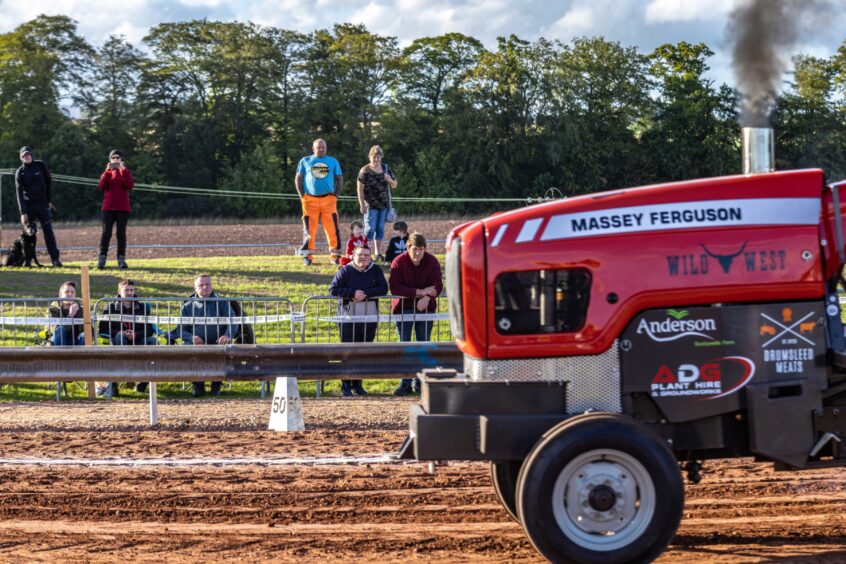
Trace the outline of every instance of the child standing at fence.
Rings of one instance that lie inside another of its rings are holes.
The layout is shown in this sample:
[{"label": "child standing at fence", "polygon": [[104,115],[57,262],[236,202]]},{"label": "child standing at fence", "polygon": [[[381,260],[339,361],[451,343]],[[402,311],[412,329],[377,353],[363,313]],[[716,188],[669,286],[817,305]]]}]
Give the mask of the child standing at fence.
[{"label": "child standing at fence", "polygon": [[389,265],[391,265],[394,259],[406,251],[408,238],[408,227],[406,223],[402,221],[398,221],[393,223],[392,227],[395,235],[389,242],[385,257],[385,262]]},{"label": "child standing at fence", "polygon": [[346,248],[345,256],[340,259],[340,266],[345,266],[351,262],[353,253],[357,247],[364,246],[368,246],[368,240],[364,235],[364,226],[362,222],[358,220],[354,220],[350,225],[351,236],[347,243]]}]

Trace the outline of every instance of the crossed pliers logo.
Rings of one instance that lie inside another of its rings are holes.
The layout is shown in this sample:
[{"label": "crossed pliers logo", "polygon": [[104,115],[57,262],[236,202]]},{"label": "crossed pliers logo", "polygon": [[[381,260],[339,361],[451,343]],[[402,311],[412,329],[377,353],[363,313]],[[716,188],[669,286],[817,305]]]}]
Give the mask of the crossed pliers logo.
[{"label": "crossed pliers logo", "polygon": [[797,327],[808,318],[813,316],[815,312],[811,311],[805,315],[805,316],[788,326],[774,319],[767,314],[761,313],[761,316],[780,328],[782,330],[761,346],[765,348],[788,333],[800,339],[813,346],[814,342],[794,330]]}]

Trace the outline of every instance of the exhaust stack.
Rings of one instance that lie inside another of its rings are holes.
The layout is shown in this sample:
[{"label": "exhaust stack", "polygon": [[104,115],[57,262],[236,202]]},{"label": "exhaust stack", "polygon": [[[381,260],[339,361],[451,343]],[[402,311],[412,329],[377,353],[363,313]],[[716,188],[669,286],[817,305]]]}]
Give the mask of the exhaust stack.
[{"label": "exhaust stack", "polygon": [[774,129],[766,127],[742,127],[743,174],[755,174],[771,172],[775,170],[774,163]]}]

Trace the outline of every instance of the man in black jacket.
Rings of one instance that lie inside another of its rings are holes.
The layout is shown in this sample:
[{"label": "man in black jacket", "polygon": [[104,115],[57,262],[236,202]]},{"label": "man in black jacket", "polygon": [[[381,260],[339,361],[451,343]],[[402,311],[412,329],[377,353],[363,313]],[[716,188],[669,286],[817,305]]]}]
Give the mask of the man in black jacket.
[{"label": "man in black jacket", "polygon": [[52,226],[52,213],[53,207],[51,197],[52,183],[49,169],[43,161],[33,159],[32,148],[25,146],[20,149],[20,157],[22,164],[15,173],[15,179],[17,199],[21,215],[20,220],[23,225],[37,221],[41,224],[45,242],[54,267],[62,267],[60,256]]}]

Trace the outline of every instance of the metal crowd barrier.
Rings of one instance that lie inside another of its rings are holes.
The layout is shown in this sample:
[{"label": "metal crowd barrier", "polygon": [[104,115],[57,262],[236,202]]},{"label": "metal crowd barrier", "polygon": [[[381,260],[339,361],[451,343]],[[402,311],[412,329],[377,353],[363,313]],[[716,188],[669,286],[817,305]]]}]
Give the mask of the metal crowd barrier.
[{"label": "metal crowd barrier", "polygon": [[[344,326],[348,327],[346,336],[356,339],[348,342],[396,342],[401,340],[398,324],[422,322],[431,324],[432,329],[429,341],[441,342],[452,341],[448,319],[446,292],[437,298],[435,313],[431,313],[403,308],[402,296],[386,295],[353,305],[351,301],[328,295],[312,296],[306,299],[302,306],[300,342],[333,343],[344,342],[341,337]],[[394,299],[399,300],[400,311],[392,313]],[[368,328],[376,323],[375,331]],[[417,340],[413,333],[411,340]]]},{"label": "metal crowd barrier", "polygon": [[[394,314],[392,303],[397,298],[402,308],[402,297],[388,295],[353,306],[336,297],[326,295],[308,297],[298,312],[289,299],[267,297],[168,298],[148,297],[123,298],[117,297],[99,299],[92,308],[91,319],[95,341],[102,345],[141,345],[183,344],[189,336],[187,328],[202,335],[211,325],[228,325],[233,344],[268,345],[303,343],[323,345],[350,342],[396,343],[400,341],[400,325],[424,322],[431,327],[430,341],[444,343],[452,340],[449,327],[445,293],[437,298],[437,309],[433,313],[401,309]],[[44,326],[83,325],[83,318],[66,319],[49,317],[48,308],[57,298],[0,299],[0,344],[7,346],[42,344],[50,337],[44,333]],[[202,302],[215,315],[197,316],[192,309],[183,313],[183,307],[189,300]],[[140,337],[133,342],[115,339],[119,332],[140,329]],[[264,398],[267,379],[253,377],[262,381],[261,393]],[[74,380],[69,366],[62,370],[71,376],[62,380]],[[321,394],[322,380],[318,382],[317,395]],[[218,308],[226,309],[226,315],[218,315]],[[215,347],[202,347],[205,355]],[[57,384],[57,399],[60,399],[60,388]],[[116,381],[129,379],[110,376]],[[121,373],[119,365],[112,372]],[[138,381],[137,373],[130,381]],[[412,334],[411,341],[419,340]],[[230,307],[223,308],[224,301]]]},{"label": "metal crowd barrier", "polygon": [[[62,309],[56,310],[60,317],[52,317],[49,312],[50,307],[60,298],[3,298],[0,302],[0,346],[6,346],[35,345],[43,343],[48,337],[46,331],[49,327],[83,325],[83,318],[67,318]],[[73,302],[82,308],[82,300],[78,298],[72,299],[62,299],[63,302]]]},{"label": "metal crowd barrier", "polygon": [[[401,341],[400,324],[413,324],[419,322],[431,323],[431,332],[429,341],[443,342],[452,340],[449,327],[446,298],[444,293],[436,301],[437,310],[431,313],[414,310],[408,311],[403,307],[404,303],[400,296],[386,295],[359,303],[328,295],[308,297],[302,305],[301,342],[331,344],[346,342],[364,342],[385,343]],[[321,397],[323,390],[323,380],[317,382],[315,393],[317,397]],[[398,298],[400,310],[393,314],[393,300]],[[412,333],[410,340],[416,340],[416,333]]]},{"label": "metal crowd barrier", "polygon": [[[118,344],[116,333],[135,324],[144,325],[144,336],[157,338],[155,343],[144,340],[136,344],[184,344],[189,333],[203,335],[210,326],[228,326],[229,337],[237,344],[281,344],[295,342],[296,333],[294,324],[297,318],[293,304],[288,298],[262,297],[170,298],[123,298],[116,297],[99,299],[93,307],[92,321],[98,325],[95,329],[103,344]],[[215,315],[198,316],[192,307],[184,316],[182,310],[187,302],[202,302],[205,311]],[[226,315],[218,315],[218,309],[225,309]],[[135,310],[144,314],[138,315]]]},{"label": "metal crowd barrier", "polygon": [[[81,309],[83,305],[81,298],[54,298],[7,298],[0,300],[0,346],[18,346],[22,343],[30,345],[52,344],[51,339],[60,326],[69,329],[74,326],[80,327],[79,334],[83,334],[81,328],[84,324],[84,319],[80,317],[70,317],[61,304],[75,304]],[[62,384],[58,380],[55,384],[57,401],[61,399]]]}]

